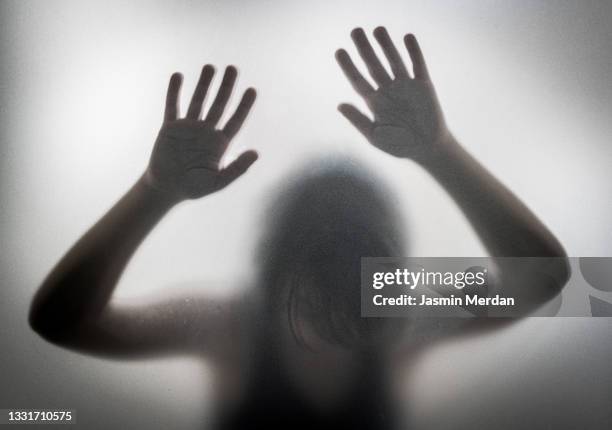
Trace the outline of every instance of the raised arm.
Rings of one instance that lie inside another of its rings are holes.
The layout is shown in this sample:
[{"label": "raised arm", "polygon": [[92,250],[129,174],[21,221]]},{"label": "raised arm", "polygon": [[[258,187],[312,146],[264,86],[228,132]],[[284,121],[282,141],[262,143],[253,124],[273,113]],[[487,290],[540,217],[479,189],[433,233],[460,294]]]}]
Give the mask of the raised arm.
[{"label": "raised arm", "polygon": [[256,97],[255,89],[248,89],[244,94],[235,112],[221,129],[218,124],[231,94],[237,74],[236,69],[230,66],[226,69],[219,91],[205,118],[201,119],[202,104],[214,74],[214,67],[207,65],[203,68],[185,118],[179,118],[179,94],[183,75],[176,73],[172,75],[168,88],[164,120],[145,172],[131,188],[66,254],[48,276],[34,297],[30,310],[29,321],[32,328],[49,341],[73,348],[103,355],[133,355],[160,352],[164,349],[186,347],[185,342],[202,340],[200,330],[193,336],[185,332],[196,317],[201,322],[215,324],[204,309],[195,306],[195,302],[172,301],[148,307],[114,309],[109,306],[109,301],[122,272],[138,246],[166,213],[183,200],[200,198],[222,189],[242,175],[257,158],[257,152],[247,151],[223,169],[220,162],[231,140],[239,130]]},{"label": "raised arm", "polygon": [[563,248],[555,237],[537,217],[509,190],[459,144],[447,127],[418,42],[412,34],[405,35],[404,42],[412,63],[412,74],[407,68],[385,28],[379,27],[373,32],[388,61],[393,75],[389,74],[378,58],[362,28],[353,30],[351,36],[375,84],[371,84],[359,71],[346,51],[341,49],[336,52],[337,61],[356,91],[363,97],[373,114],[373,120],[350,104],[341,104],[338,109],[365,137],[371,144],[393,156],[414,161],[426,170],[440,183],[462,210],[491,256],[496,257],[551,257],[539,260],[547,267],[523,266],[525,270],[523,274],[505,267],[503,258],[499,260],[500,281],[506,293],[510,291],[524,307],[526,313],[556,295],[567,281],[569,271]]}]

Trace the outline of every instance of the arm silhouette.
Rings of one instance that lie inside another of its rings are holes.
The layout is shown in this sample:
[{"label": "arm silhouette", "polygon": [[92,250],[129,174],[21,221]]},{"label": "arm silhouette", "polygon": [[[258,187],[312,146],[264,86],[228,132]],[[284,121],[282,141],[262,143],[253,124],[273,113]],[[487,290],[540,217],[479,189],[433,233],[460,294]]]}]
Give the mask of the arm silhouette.
[{"label": "arm silhouette", "polygon": [[182,75],[174,73],[169,81],[164,119],[147,168],[140,178],[131,188],[65,255],[48,276],[33,299],[29,317],[30,326],[45,339],[63,346],[95,354],[121,357],[165,353],[179,349],[199,348],[226,321],[228,312],[217,304],[197,299],[161,301],[150,306],[116,307],[109,305],[109,301],[123,270],[140,244],[165,214],[181,201],[199,198],[223,189],[243,174],[257,158],[256,151],[247,151],[226,167],[220,168],[220,159],[247,116],[256,96],[255,90],[251,88],[245,92],[236,110],[224,126],[219,129],[218,124],[231,94],[237,74],[235,67],[227,67],[217,95],[205,117],[201,119],[203,102],[214,74],[214,67],[206,64],[202,71],[185,117],[179,118],[178,107]]},{"label": "arm silhouette", "polygon": [[521,313],[526,314],[558,294],[569,278],[569,268],[564,250],[556,238],[546,227],[520,200],[459,144],[447,127],[422,52],[414,35],[408,34],[403,39],[413,66],[410,73],[384,27],[377,27],[373,33],[388,61],[392,74],[388,73],[375,53],[364,31],[359,28],[352,31],[351,36],[376,86],[372,85],[359,71],[346,51],[341,49],[336,52],[336,59],[355,90],[362,97],[373,114],[373,120],[350,104],[341,104],[338,109],[363,135],[375,147],[397,158],[413,160],[431,174],[457,204],[492,257],[550,257],[539,259],[533,259],[533,263],[522,265],[520,271],[514,270],[518,265],[505,263],[503,258],[497,260],[497,276],[506,293],[517,299],[517,304],[522,304]]}]

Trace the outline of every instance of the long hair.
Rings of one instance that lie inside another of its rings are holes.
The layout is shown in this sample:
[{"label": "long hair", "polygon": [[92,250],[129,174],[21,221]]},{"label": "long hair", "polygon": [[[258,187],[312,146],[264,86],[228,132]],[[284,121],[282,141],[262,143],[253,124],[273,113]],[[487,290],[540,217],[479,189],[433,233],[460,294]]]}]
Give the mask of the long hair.
[{"label": "long hair", "polygon": [[284,190],[272,202],[266,216],[267,226],[257,254],[261,273],[260,280],[264,295],[274,311],[286,312],[289,325],[297,341],[304,345],[300,329],[300,318],[308,318],[319,336],[328,341],[349,347],[380,340],[389,327],[398,325],[390,319],[361,317],[360,279],[361,275],[360,264],[361,257],[384,257],[404,255],[404,236],[390,191],[362,165],[352,160],[334,158],[311,162],[285,182]]}]

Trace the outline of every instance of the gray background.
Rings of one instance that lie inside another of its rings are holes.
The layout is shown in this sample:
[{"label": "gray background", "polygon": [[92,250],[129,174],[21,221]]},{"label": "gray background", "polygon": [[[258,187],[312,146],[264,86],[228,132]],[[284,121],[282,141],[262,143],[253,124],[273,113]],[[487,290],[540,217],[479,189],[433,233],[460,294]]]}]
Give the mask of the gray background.
[{"label": "gray background", "polygon": [[[185,91],[191,91],[202,63],[239,65],[239,88],[255,85],[261,93],[252,116],[236,140],[230,157],[245,148],[256,148],[262,157],[244,179],[217,196],[182,206],[169,215],[142,246],[122,279],[114,300],[131,301],[176,284],[200,282],[201,288],[220,288],[220,295],[245,286],[253,270],[251,258],[266,201],[279,189],[279,181],[307,158],[332,152],[358,157],[385,179],[404,207],[414,256],[479,256],[485,253],[453,203],[421,169],[373,151],[334,109],[340,101],[358,101],[335,64],[332,52],[342,45],[354,53],[348,33],[357,24],[369,29],[385,24],[399,43],[404,32],[413,31],[420,39],[449,124],[462,143],[526,201],[555,232],[571,256],[612,256],[611,110],[612,6],[609,2],[405,1],[251,1],[95,2],[75,1],[2,1],[0,14],[1,174],[0,407],[75,408],[80,426],[90,428],[193,428],[200,424],[209,404],[211,373],[206,364],[185,358],[124,362],[88,358],[50,346],[32,334],[26,323],[27,304],[36,288],[59,257],[133,182],[143,170],[160,123],[167,78],[175,69],[185,73]],[[406,375],[406,407],[420,428],[582,428],[605,428],[612,423],[611,321],[607,319],[532,319],[493,336],[439,346],[429,350]]]}]

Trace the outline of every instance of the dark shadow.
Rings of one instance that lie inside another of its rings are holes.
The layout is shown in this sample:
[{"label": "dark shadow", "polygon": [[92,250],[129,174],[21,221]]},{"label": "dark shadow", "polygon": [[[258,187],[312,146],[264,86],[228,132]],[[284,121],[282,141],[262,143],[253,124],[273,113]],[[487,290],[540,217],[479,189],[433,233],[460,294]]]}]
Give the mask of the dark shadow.
[{"label": "dark shadow", "polygon": [[[246,89],[236,109],[224,125],[219,124],[237,78],[237,68],[228,65],[211,106],[205,114],[202,106],[216,70],[212,65],[204,65],[185,117],[179,111],[182,74],[174,73],[169,81],[164,117],[147,169],[127,193],[70,249],[44,281],[33,300],[28,319],[33,330],[52,343],[84,353],[118,359],[137,359],[174,354],[196,354],[214,365],[220,389],[215,428],[371,429],[397,427],[402,414],[393,391],[392,362],[414,358],[423,348],[452,337],[480,333],[509,324],[515,319],[453,319],[361,318],[361,257],[407,257],[404,225],[391,192],[359,162],[328,157],[311,163],[283,183],[283,189],[270,203],[255,256],[259,273],[249,292],[229,299],[184,296],[129,306],[111,304],[111,296],[129,260],[160,220],[178,203],[219,192],[243,175],[258,158],[256,151],[245,151],[226,167],[220,162],[255,102],[256,90]],[[499,266],[500,285],[513,287],[529,305],[546,303],[558,294],[570,275],[562,245],[528,208],[461,146],[447,128],[422,53],[414,34],[403,38],[413,67],[410,74],[383,26],[373,32],[391,65],[394,77],[381,65],[362,28],[350,33],[375,83],[376,89],[360,73],[345,50],[337,50],[336,58],[349,80],[371,110],[373,120],[348,103],[339,106],[340,112],[377,148],[405,163],[409,158],[428,171],[458,205],[491,257],[551,257],[559,260],[543,283],[538,265],[520,273],[507,266]]]},{"label": "dark shadow", "polygon": [[[228,428],[376,428],[388,425],[394,412],[389,389],[385,355],[394,338],[402,332],[403,321],[397,319],[360,317],[360,258],[366,256],[401,256],[406,254],[404,233],[401,218],[391,195],[381,182],[358,163],[337,158],[312,162],[302,169],[272,202],[266,216],[267,223],[261,242],[255,254],[260,273],[256,291],[261,306],[254,323],[253,346],[244,401],[236,411],[228,415],[223,427]],[[342,401],[324,394],[333,379],[336,391],[342,393]],[[298,363],[289,363],[285,358],[301,356]],[[299,374],[301,365],[309,380]]]}]

